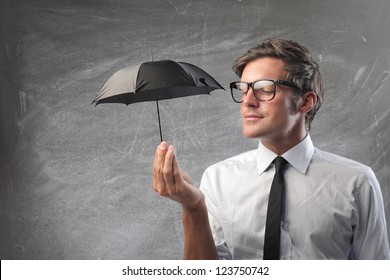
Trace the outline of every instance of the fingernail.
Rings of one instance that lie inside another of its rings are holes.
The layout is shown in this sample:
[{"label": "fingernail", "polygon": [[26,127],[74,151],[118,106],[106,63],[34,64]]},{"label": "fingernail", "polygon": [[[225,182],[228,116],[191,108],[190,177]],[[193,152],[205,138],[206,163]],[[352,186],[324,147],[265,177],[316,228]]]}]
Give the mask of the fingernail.
[{"label": "fingernail", "polygon": [[162,151],[163,150],[166,149],[167,145],[167,143],[166,142],[162,142],[159,147]]},{"label": "fingernail", "polygon": [[173,145],[170,145],[168,149],[171,151],[174,149]]}]

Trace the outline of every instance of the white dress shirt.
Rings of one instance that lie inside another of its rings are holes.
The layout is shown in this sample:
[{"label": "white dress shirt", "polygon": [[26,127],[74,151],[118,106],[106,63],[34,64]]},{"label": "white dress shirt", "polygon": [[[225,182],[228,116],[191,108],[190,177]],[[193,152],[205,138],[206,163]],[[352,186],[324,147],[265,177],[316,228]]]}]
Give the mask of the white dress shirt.
[{"label": "white dress shirt", "polygon": [[[309,135],[305,139],[289,151],[282,155],[288,162],[285,174],[286,187],[281,226],[281,259],[390,259],[390,255],[382,195],[378,181],[370,168],[362,164],[315,148]],[[259,142],[259,149],[246,152],[213,165],[206,170],[202,177],[200,189],[204,192],[213,236],[220,258],[225,259],[262,259],[268,199],[271,185],[275,171],[273,160],[277,155]]]}]

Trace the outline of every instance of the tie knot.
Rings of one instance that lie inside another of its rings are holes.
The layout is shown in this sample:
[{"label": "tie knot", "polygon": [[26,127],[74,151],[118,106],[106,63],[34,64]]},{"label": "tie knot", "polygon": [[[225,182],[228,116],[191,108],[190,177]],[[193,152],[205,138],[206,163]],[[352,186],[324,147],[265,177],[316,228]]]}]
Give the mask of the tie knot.
[{"label": "tie knot", "polygon": [[276,174],[277,173],[283,173],[286,166],[287,162],[283,157],[279,157],[279,156],[275,158],[273,162],[275,163]]}]

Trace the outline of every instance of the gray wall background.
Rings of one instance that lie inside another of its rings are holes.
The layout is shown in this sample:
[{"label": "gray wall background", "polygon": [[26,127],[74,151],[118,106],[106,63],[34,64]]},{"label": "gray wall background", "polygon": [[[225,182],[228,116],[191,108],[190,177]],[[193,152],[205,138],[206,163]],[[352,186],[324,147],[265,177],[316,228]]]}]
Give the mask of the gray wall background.
[{"label": "gray wall background", "polygon": [[[169,59],[194,63],[209,72],[227,89],[229,82],[236,79],[231,69],[233,59],[268,36],[294,39],[308,47],[321,65],[326,85],[326,99],[312,126],[312,137],[318,147],[356,160],[371,166],[380,181],[389,225],[390,211],[390,130],[389,126],[390,116],[390,4],[388,0],[301,1],[201,0],[122,1],[118,0],[63,0],[19,1],[3,0],[1,4],[0,81],[0,258],[5,259],[178,259],[182,258],[183,242],[180,206],[157,195],[152,188],[151,169],[159,137],[155,103],[140,103],[127,106],[116,104],[104,104],[94,107],[91,103],[104,82],[118,69],[151,60],[151,49],[155,60]],[[204,169],[211,164],[257,146],[257,141],[244,139],[241,133],[239,108],[231,99],[229,93],[219,90],[208,96],[197,96],[160,102],[164,139],[175,145],[182,169],[186,170],[198,185]]]}]

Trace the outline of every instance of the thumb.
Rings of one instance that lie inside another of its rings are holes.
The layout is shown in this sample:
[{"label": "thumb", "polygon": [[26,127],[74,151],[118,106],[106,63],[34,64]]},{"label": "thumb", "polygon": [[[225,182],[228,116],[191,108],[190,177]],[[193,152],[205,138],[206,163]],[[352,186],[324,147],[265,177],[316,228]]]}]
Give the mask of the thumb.
[{"label": "thumb", "polygon": [[192,185],[193,185],[193,181],[192,180],[184,171],[180,170],[176,157],[175,153],[173,156],[173,164],[172,162],[173,169],[174,179],[177,186],[186,183]]},{"label": "thumb", "polygon": [[191,178],[183,171],[181,171],[182,179],[183,177],[184,181],[188,182],[189,184],[193,185],[193,182]]},{"label": "thumb", "polygon": [[173,160],[172,164],[173,172],[174,179],[176,186],[183,184],[183,179],[182,174],[179,167],[176,157],[176,154],[173,154]]}]

